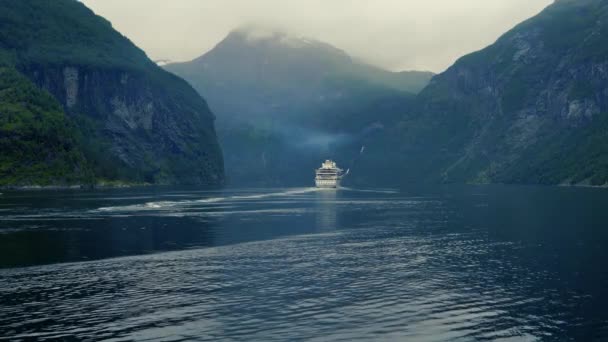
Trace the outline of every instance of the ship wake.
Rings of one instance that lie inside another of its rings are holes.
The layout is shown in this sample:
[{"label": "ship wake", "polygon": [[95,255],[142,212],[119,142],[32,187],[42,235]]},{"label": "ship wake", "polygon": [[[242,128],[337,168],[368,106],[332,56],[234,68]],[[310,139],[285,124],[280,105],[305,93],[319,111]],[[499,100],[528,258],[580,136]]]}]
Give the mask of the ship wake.
[{"label": "ship wake", "polygon": [[269,198],[280,197],[288,197],[307,194],[320,190],[316,188],[299,188],[284,191],[254,194],[248,195],[240,195],[222,196],[199,199],[178,201],[160,201],[129,205],[119,206],[103,207],[93,210],[94,213],[141,212],[139,211],[156,211],[177,210],[181,208],[186,208],[200,205],[201,204],[226,203],[231,203],[253,201]]}]

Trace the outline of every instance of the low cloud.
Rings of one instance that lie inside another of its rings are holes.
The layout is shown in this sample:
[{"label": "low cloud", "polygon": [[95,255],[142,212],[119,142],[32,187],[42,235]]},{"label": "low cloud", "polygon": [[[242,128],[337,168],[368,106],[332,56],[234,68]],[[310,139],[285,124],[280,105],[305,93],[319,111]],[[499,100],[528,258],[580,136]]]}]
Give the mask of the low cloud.
[{"label": "low cloud", "polygon": [[191,60],[212,48],[230,31],[245,24],[256,23],[278,28],[327,42],[371,63],[393,70],[428,70],[439,72],[451,65],[458,57],[489,45],[503,33],[521,21],[536,14],[553,0],[307,0],[115,0],[82,0],[85,4],[112,22],[116,28],[145,50],[154,59],[169,59],[175,61]]}]

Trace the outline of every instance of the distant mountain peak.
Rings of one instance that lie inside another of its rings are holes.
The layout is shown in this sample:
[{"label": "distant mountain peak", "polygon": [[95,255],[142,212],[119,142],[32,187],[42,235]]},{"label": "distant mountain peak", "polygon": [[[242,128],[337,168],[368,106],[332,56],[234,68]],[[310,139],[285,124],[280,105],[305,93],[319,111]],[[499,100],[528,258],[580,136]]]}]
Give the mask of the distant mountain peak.
[{"label": "distant mountain peak", "polygon": [[330,45],[311,38],[296,34],[280,28],[260,25],[245,25],[234,30],[228,35],[227,40],[240,40],[253,45],[261,43],[269,43],[275,45],[280,45],[289,48],[297,48],[320,47],[339,50]]},{"label": "distant mountain peak", "polygon": [[268,27],[256,25],[247,25],[236,28],[229,34],[239,36],[251,41],[274,40],[286,36],[290,35],[284,30],[278,28]]},{"label": "distant mountain peak", "polygon": [[161,67],[172,63],[172,60],[168,59],[157,59],[159,60],[154,60],[154,64],[155,62],[158,66],[162,66]]},{"label": "distant mountain peak", "polygon": [[207,94],[218,85],[226,86],[231,83],[237,88],[250,87],[254,84],[258,89],[265,84],[270,88],[265,94],[273,94],[285,90],[287,84],[294,87],[308,85],[313,88],[306,91],[313,92],[319,89],[314,88],[328,85],[323,83],[331,78],[338,83],[348,80],[358,80],[381,87],[411,93],[417,93],[428,84],[433,73],[410,72],[396,73],[369,64],[364,61],[351,57],[345,51],[318,40],[309,38],[278,28],[259,25],[246,25],[233,30],[211,50],[190,62],[170,64],[163,67],[186,78],[202,93]]}]

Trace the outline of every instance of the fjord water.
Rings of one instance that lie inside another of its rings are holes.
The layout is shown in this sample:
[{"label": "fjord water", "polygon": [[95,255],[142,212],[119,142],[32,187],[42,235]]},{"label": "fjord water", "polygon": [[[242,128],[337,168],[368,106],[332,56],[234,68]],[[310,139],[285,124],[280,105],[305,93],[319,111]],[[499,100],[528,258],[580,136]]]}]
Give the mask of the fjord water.
[{"label": "fjord water", "polygon": [[519,187],[448,187],[417,189],[319,191],[312,189],[237,190],[216,191],[168,189],[119,190],[95,192],[4,193],[0,200],[0,339],[157,340],[258,340],[262,341],[325,340],[413,340],[417,341],[476,340],[533,341],[608,340],[608,189]]}]

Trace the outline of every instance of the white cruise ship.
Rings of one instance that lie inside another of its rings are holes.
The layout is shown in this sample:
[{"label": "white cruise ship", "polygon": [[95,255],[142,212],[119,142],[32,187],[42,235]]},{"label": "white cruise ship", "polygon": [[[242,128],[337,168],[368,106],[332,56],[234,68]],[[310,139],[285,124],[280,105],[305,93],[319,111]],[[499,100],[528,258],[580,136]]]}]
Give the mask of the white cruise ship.
[{"label": "white cruise ship", "polygon": [[340,186],[340,182],[343,176],[345,175],[342,169],[338,168],[336,163],[330,160],[326,160],[319,169],[316,170],[316,175],[315,182],[317,188],[326,188],[330,189],[333,188],[337,188]]}]

